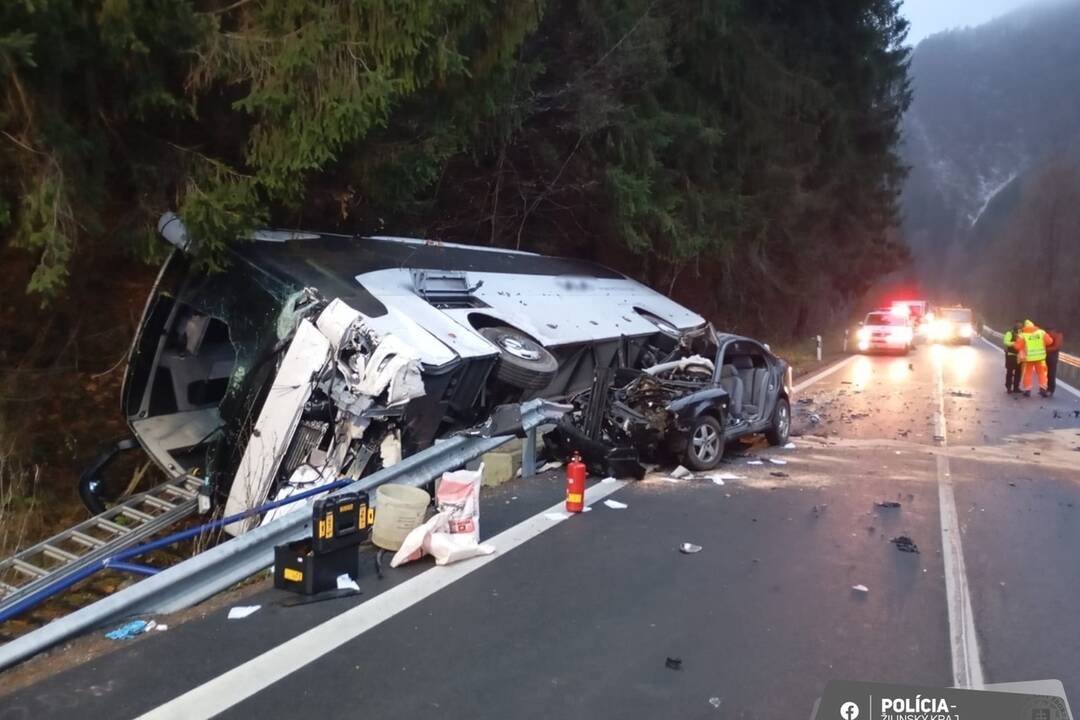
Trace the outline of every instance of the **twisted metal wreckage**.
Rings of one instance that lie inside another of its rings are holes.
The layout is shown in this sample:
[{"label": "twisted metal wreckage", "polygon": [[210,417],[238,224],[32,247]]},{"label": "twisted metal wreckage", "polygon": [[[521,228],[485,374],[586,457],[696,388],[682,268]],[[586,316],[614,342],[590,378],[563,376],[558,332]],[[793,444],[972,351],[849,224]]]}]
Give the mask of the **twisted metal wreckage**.
[{"label": "twisted metal wreckage", "polygon": [[[719,461],[724,440],[773,425],[780,395],[791,391],[787,366],[754,340],[716,333],[702,317],[620,273],[587,262],[514,251],[392,237],[358,237],[285,231],[259,231],[231,247],[226,269],[209,275],[198,272],[189,252],[195,244],[175,214],[167,213],[158,230],[176,248],[161,270],[131,350],[123,391],[123,408],[136,441],[170,478],[198,477],[202,510],[223,503],[227,515],[341,478],[360,478],[453,434],[483,432],[494,424],[513,426],[505,411],[530,398],[569,401],[573,409],[545,439],[556,449],[580,448],[596,470],[641,476],[640,455],[697,452],[689,462],[702,468]],[[104,452],[84,475],[79,489],[91,510],[100,511],[110,492],[105,470],[120,451],[135,444],[127,440]],[[229,526],[234,535],[250,528],[250,521]]]}]

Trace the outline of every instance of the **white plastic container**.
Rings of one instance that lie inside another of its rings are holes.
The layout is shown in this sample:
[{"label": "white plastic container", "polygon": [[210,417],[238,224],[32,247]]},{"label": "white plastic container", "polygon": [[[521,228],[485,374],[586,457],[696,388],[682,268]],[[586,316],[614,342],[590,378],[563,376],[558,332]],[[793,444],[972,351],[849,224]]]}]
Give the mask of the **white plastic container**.
[{"label": "white plastic container", "polygon": [[428,493],[418,488],[395,484],[386,484],[376,488],[376,512],[372,532],[372,543],[386,550],[397,551],[409,532],[423,523],[431,500]]}]

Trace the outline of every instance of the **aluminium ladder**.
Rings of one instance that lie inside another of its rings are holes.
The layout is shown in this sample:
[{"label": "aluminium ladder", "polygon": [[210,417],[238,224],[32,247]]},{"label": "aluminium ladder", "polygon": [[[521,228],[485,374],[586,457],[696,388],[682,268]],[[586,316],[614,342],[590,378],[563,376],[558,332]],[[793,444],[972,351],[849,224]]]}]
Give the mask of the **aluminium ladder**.
[{"label": "aluminium ladder", "polygon": [[0,560],[0,613],[39,590],[153,536],[194,513],[197,507],[197,491],[201,481],[189,475],[129,498],[102,513],[76,525],[7,559]]}]

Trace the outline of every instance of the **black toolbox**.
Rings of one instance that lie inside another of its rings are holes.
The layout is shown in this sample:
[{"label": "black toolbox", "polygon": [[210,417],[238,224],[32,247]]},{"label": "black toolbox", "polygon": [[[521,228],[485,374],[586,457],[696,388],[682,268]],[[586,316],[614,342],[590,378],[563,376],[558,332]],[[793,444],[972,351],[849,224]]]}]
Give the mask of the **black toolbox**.
[{"label": "black toolbox", "polygon": [[318,499],[312,506],[312,537],[274,547],[274,584],[277,588],[310,595],[337,588],[336,579],[343,573],[354,579],[359,576],[359,545],[369,537],[374,514],[366,492],[342,493]]},{"label": "black toolbox", "polygon": [[346,546],[328,552],[318,553],[314,552],[312,538],[305,538],[294,542],[276,546],[274,550],[274,587],[310,595],[337,588],[337,577],[345,573],[352,578],[357,578],[359,573],[359,547],[355,545]]}]

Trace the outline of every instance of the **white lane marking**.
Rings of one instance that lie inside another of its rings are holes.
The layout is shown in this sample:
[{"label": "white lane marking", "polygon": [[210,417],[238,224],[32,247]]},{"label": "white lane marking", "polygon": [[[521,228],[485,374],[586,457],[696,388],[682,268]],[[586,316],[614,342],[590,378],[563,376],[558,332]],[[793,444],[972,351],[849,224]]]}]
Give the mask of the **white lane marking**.
[{"label": "white lane marking", "polygon": [[[985,685],[962,547],[962,541],[949,460],[945,454],[939,454],[936,461],[942,546],[946,587],[953,679],[954,687],[980,689]],[[943,363],[937,363],[935,391],[938,408],[935,417],[935,440],[942,446],[947,446],[947,424],[944,409],[944,396]]]},{"label": "white lane marking", "polygon": [[821,380],[837,372],[855,360],[859,355],[852,355],[827,368],[796,385],[793,389],[795,393],[800,392]]},{"label": "white lane marking", "polygon": [[[1068,392],[1079,398],[1080,398],[1080,390],[1065,382],[1058,378],[1055,383]],[[1004,354],[1004,348],[988,340],[985,337],[981,336],[978,338],[991,347]]]},{"label": "white lane marking", "polygon": [[[142,715],[139,720],[208,718],[221,713],[333,650],[493,561],[565,520],[552,521],[545,515],[561,510],[565,504],[561,502],[486,541],[496,547],[497,552],[452,565],[428,570],[309,630]],[[586,490],[586,504],[590,505],[625,486],[625,482],[596,484]]]}]

